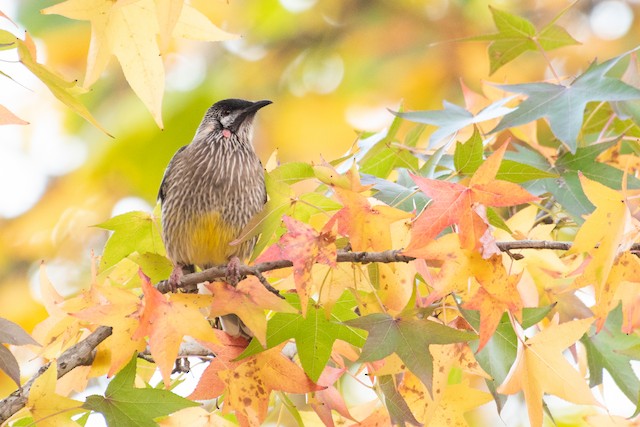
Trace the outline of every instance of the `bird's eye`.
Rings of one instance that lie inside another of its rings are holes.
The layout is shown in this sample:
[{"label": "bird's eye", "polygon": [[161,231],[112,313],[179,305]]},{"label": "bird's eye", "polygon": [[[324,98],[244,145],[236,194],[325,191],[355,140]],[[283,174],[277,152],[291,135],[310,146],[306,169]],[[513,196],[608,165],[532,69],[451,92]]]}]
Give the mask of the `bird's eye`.
[{"label": "bird's eye", "polygon": [[222,112],[222,116],[225,117],[230,115],[230,110],[223,110]]}]

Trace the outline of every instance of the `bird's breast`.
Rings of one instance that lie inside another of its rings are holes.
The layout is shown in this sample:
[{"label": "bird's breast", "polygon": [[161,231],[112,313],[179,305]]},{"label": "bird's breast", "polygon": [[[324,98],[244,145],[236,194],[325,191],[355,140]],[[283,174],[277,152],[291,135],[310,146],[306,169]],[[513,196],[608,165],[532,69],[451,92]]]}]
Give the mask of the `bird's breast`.
[{"label": "bird's breast", "polygon": [[259,160],[253,152],[228,151],[226,147],[218,147],[218,149],[189,154],[193,162],[184,164],[171,178],[170,187],[163,202],[163,233],[168,256],[176,262],[198,265],[202,267],[226,263],[230,256],[235,255],[245,259],[250,255],[254,241],[245,242],[237,246],[228,245],[236,238],[252,216],[261,210],[265,199],[264,173]]}]

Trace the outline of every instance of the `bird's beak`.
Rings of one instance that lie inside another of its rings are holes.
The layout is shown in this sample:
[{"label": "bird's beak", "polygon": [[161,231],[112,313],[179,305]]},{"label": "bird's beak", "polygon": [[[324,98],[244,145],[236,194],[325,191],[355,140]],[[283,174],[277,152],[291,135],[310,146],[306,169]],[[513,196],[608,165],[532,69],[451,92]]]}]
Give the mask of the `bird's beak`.
[{"label": "bird's beak", "polygon": [[257,101],[240,111],[233,121],[230,127],[235,133],[239,129],[242,124],[247,118],[251,117],[260,109],[272,103],[272,101],[268,100],[260,100],[262,101]]}]

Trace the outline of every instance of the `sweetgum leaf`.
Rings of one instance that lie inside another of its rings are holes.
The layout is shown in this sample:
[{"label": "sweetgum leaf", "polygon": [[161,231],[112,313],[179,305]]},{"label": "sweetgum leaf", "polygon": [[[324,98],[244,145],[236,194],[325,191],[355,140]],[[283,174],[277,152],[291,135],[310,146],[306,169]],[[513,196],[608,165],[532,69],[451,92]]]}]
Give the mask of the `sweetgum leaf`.
[{"label": "sweetgum leaf", "polygon": [[425,385],[431,391],[433,384],[433,360],[428,348],[432,344],[445,344],[468,341],[478,338],[475,334],[451,328],[435,321],[417,318],[408,314],[398,318],[382,313],[376,313],[344,322],[346,325],[366,330],[369,334],[358,361],[365,362],[378,361],[395,352],[406,365]]},{"label": "sweetgum leaf", "polygon": [[584,73],[579,76],[568,86],[543,82],[535,83],[507,85],[496,85],[506,91],[527,95],[527,99],[520,104],[517,109],[506,114],[492,132],[497,132],[512,127],[528,123],[543,117],[547,119],[555,136],[567,146],[573,154],[578,149],[578,138],[583,122],[583,116],[587,103],[591,101],[618,101],[640,99],[640,90],[623,82],[619,79],[605,76],[627,54],[623,54],[600,64],[594,61]]},{"label": "sweetgum leaf", "polygon": [[457,105],[444,101],[444,110],[435,110],[404,112],[391,112],[394,114],[410,121],[426,124],[433,125],[439,128],[431,135],[429,145],[432,147],[438,147],[442,141],[449,136],[470,125],[498,118],[514,111],[504,105],[513,99],[512,97],[506,97],[495,102],[481,110],[478,114],[474,115],[466,109]]},{"label": "sweetgum leaf", "polygon": [[492,42],[489,47],[490,74],[492,74],[504,65],[510,62],[525,52],[541,49],[546,50],[551,50],[565,46],[579,44],[574,38],[569,35],[565,29],[554,23],[567,11],[567,7],[538,33],[535,27],[528,19],[490,7],[491,11],[498,33],[472,37],[464,40],[477,41],[487,40]]},{"label": "sweetgum leaf", "polygon": [[403,397],[399,392],[395,383],[392,375],[381,375],[378,380],[379,386],[385,397],[385,403],[392,421],[394,425],[404,425],[405,422],[414,425],[419,426],[423,425],[415,417],[411,411],[407,403]]},{"label": "sweetgum leaf", "polygon": [[609,315],[601,331],[596,333],[594,327],[579,340],[585,345],[587,353],[587,360],[589,368],[590,388],[602,384],[603,378],[603,370],[607,370],[620,389],[632,402],[637,403],[640,395],[640,380],[631,365],[632,356],[624,354],[624,349],[640,345],[640,337],[633,334],[626,334],[621,331],[622,325],[622,310],[619,304]]},{"label": "sweetgum leaf", "polygon": [[[491,377],[486,383],[494,398],[499,411],[501,411],[507,399],[504,395],[497,393],[496,389],[505,379],[516,358],[517,348],[517,338],[509,319],[508,314],[505,312],[495,332],[481,351],[477,352],[479,341],[470,342],[470,347],[474,351],[476,359],[480,365]],[[531,308],[523,308],[522,325],[525,329],[534,325],[543,319],[553,307],[553,305],[543,307]],[[480,327],[480,311],[460,308],[462,315],[477,331]]]},{"label": "sweetgum leaf", "polygon": [[[301,364],[305,372],[315,383],[318,379],[331,355],[331,350],[335,340],[339,339],[359,347],[363,346],[365,342],[365,334],[356,328],[352,327],[341,322],[357,317],[353,310],[357,303],[351,292],[345,292],[333,307],[331,316],[327,319],[324,308],[316,306],[312,299],[308,302],[306,318],[301,314],[277,313],[268,321],[267,328],[266,349],[270,349],[291,338],[295,339]],[[255,338],[238,358],[242,359],[258,353],[264,350]],[[293,306],[300,309],[300,301],[296,294],[286,294],[285,299]]]},{"label": "sweetgum leaf", "polygon": [[124,258],[135,252],[142,254],[147,253],[151,253],[165,256],[165,251],[161,236],[161,226],[159,216],[140,211],[132,211],[112,218],[95,226],[105,229],[113,231],[105,246],[100,265],[101,269],[105,269],[114,265]]},{"label": "sweetgum leaf", "polygon": [[111,380],[105,392],[105,396],[95,395],[88,396],[81,407],[101,413],[105,418],[109,426],[153,427],[158,425],[153,419],[158,417],[165,416],[187,407],[198,406],[199,404],[179,396],[167,390],[148,388],[134,388],[134,382],[136,371],[136,355],[134,355],[129,363]]},{"label": "sweetgum leaf", "polygon": [[456,170],[461,173],[471,175],[475,172],[482,163],[483,159],[483,151],[484,147],[481,135],[476,127],[472,136],[464,143],[458,141],[456,144],[456,148],[454,154],[454,165]]}]

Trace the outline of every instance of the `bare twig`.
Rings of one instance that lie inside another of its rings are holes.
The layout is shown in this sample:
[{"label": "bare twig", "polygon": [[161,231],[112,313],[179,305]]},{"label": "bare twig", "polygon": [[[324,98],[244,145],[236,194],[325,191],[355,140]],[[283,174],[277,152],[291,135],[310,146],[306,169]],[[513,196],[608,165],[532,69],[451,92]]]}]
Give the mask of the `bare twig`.
[{"label": "bare twig", "polygon": [[[337,255],[337,262],[347,262],[363,264],[377,262],[382,263],[405,262],[414,261],[414,257],[403,255],[401,250],[389,250],[380,252],[361,252],[339,251]],[[543,241],[531,240],[495,242],[502,252],[508,252],[520,249],[533,249],[570,250],[572,242]],[[179,287],[184,288],[193,287],[200,283],[225,278],[227,271],[224,265],[207,269],[200,272],[184,275],[181,279]],[[256,276],[260,279],[264,272],[291,267],[293,263],[288,260],[276,260],[257,264],[250,266],[242,264],[239,268],[239,274],[243,276],[252,275]],[[157,287],[161,292],[166,293],[170,291],[169,286],[164,283]],[[635,244],[630,250],[640,250],[640,244]],[[278,295],[277,290],[265,285],[267,289]],[[266,281],[260,280],[264,285]]]}]

